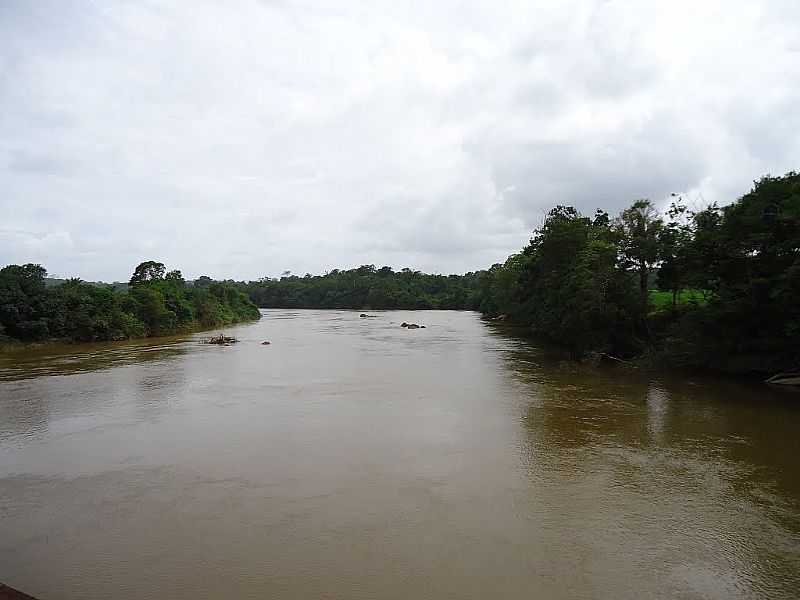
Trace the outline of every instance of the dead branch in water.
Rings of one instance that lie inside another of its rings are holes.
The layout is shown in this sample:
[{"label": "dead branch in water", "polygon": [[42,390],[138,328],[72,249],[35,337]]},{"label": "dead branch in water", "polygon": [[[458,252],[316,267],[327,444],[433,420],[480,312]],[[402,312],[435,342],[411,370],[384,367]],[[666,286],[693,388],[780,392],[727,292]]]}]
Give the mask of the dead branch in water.
[{"label": "dead branch in water", "polygon": [[224,334],[220,334],[217,336],[211,336],[213,337],[202,339],[201,343],[205,344],[228,345],[239,342],[235,337],[224,336]]},{"label": "dead branch in water", "polygon": [[599,355],[610,359],[630,366],[634,367],[636,366],[633,362],[622,359],[611,355],[606,353],[599,353]]}]

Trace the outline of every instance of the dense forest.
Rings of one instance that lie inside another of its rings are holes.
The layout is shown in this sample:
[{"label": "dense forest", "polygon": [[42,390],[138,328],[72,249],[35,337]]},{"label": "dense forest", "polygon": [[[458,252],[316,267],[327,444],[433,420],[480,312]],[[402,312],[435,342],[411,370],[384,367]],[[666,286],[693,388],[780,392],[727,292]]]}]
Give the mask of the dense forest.
[{"label": "dense forest", "polygon": [[713,205],[691,211],[678,196],[664,214],[648,200],[639,200],[615,217],[600,209],[589,217],[566,205],[550,210],[526,247],[488,270],[460,275],[434,275],[370,265],[313,276],[291,276],[247,282],[216,282],[205,276],[187,283],[178,271],[167,272],[163,264],[151,261],[139,265],[127,285],[90,284],[79,280],[46,280],[46,271],[39,265],[11,265],[0,270],[0,338],[32,341],[55,338],[85,341],[159,335],[200,327],[212,327],[258,317],[257,306],[271,308],[472,309],[499,320],[518,325],[568,350],[574,357],[603,353],[623,358],[642,357],[677,366],[699,367],[741,373],[767,373],[799,367],[800,351],[796,341],[800,332],[800,175],[791,172],[781,177],[763,177],[749,192],[728,206]]},{"label": "dense forest", "polygon": [[254,302],[262,307],[291,308],[446,309],[478,309],[481,303],[480,292],[481,273],[468,273],[464,275],[432,275],[406,269],[396,272],[387,265],[377,270],[374,265],[365,265],[358,268],[349,270],[334,270],[322,276],[285,276],[278,280],[264,279],[246,284],[245,288]]},{"label": "dense forest", "polygon": [[743,373],[770,373],[800,366],[800,209],[800,175],[791,172],[781,177],[764,177],[745,195],[724,208],[713,205],[693,212],[678,200],[662,216],[649,201],[639,200],[614,219],[599,209],[591,218],[563,205],[552,209],[525,248],[489,270],[481,280],[481,310],[530,327],[537,334],[569,348],[576,357],[594,351],[627,357],[648,355],[663,363]]},{"label": "dense forest", "polygon": [[242,290],[230,284],[204,281],[189,286],[178,270],[168,271],[162,263],[150,261],[140,264],[135,270],[126,290],[118,290],[118,286],[91,284],[74,278],[55,285],[46,285],[46,271],[40,264],[10,265],[0,270],[0,340],[38,341],[50,339],[61,339],[73,341],[99,341],[163,335],[205,327],[214,327],[260,317],[259,311]]}]

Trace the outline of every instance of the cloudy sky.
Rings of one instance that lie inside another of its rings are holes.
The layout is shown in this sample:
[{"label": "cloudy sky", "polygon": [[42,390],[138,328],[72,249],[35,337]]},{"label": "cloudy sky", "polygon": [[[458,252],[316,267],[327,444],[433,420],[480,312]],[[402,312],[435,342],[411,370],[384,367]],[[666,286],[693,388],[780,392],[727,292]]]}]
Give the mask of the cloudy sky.
[{"label": "cloudy sky", "polygon": [[438,272],[461,272],[489,266],[522,246],[549,206],[568,203],[591,213],[598,206],[614,212],[640,196],[662,202],[673,191],[696,201],[729,202],[746,191],[756,177],[800,168],[800,2],[793,0],[567,0],[458,2],[238,0],[230,1],[0,0],[0,263],[41,262],[56,276],[77,275],[85,279],[124,280],[140,260],[158,259],[190,276],[253,278],[289,271],[300,274],[370,263]]}]

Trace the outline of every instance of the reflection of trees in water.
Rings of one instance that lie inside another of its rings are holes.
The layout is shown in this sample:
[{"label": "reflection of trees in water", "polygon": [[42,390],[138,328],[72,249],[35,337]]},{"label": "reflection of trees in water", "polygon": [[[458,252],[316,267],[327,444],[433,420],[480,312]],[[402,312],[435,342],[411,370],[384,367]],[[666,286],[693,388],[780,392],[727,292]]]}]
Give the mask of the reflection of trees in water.
[{"label": "reflection of trees in water", "polygon": [[[517,498],[547,522],[557,523],[556,545],[564,535],[576,537],[588,553],[629,552],[630,558],[675,569],[679,577],[728,577],[729,583],[712,588],[718,592],[758,582],[777,582],[777,590],[791,589],[800,571],[800,471],[797,426],[800,422],[800,403],[790,396],[762,385],[713,378],[641,373],[613,367],[586,367],[565,362],[516,338],[498,344],[508,380],[518,388],[523,432],[519,458],[533,488],[529,495]],[[616,529],[624,532],[626,547],[614,546]],[[680,557],[668,551],[680,547]]]},{"label": "reflection of trees in water", "polygon": [[526,438],[523,461],[532,464],[550,458],[575,459],[576,451],[604,452],[630,450],[629,457],[638,451],[641,468],[671,468],[679,472],[691,461],[698,465],[704,462],[720,465],[720,475],[747,497],[759,502],[771,497],[792,498],[800,505],[800,437],[796,434],[800,419],[800,394],[762,384],[715,377],[633,371],[611,365],[585,366],[563,360],[563,355],[538,345],[517,330],[503,326],[485,325],[511,380],[515,384],[523,401],[522,418]]},{"label": "reflection of trees in water", "polygon": [[175,360],[187,354],[188,346],[180,340],[154,345],[150,343],[112,343],[41,349],[26,353],[15,369],[5,369],[5,364],[0,365],[0,442],[18,437],[40,436],[47,432],[55,421],[76,417],[80,420],[98,418],[97,424],[103,423],[104,415],[123,414],[132,407],[145,408],[150,414],[154,409],[163,410],[166,401],[178,394],[187,385],[183,360]]},{"label": "reflection of trees in water", "polygon": [[510,376],[518,387],[522,397],[528,400],[523,416],[526,429],[536,439],[554,448],[577,448],[595,443],[612,443],[638,446],[647,443],[646,408],[648,380],[604,368],[594,368],[564,360],[561,356],[533,346],[523,338],[515,340],[500,352]]},{"label": "reflection of trees in water", "polygon": [[186,353],[189,342],[184,338],[169,338],[160,340],[158,344],[153,344],[153,340],[128,342],[108,342],[104,343],[48,346],[17,351],[0,356],[0,381],[12,381],[50,375],[63,375],[102,370],[134,363],[148,363],[163,360],[170,360]]},{"label": "reflection of trees in water", "polygon": [[577,447],[590,443],[641,447],[654,446],[674,447],[682,445],[699,451],[724,446],[733,458],[742,455],[742,449],[751,446],[753,451],[744,453],[770,463],[778,443],[786,450],[799,450],[798,437],[791,434],[800,421],[800,397],[761,384],[705,377],[635,371],[613,365],[587,366],[561,360],[558,355],[531,344],[526,338],[512,337],[498,349],[508,374],[528,402],[523,414],[526,428],[544,437],[555,446]]},{"label": "reflection of trees in water", "polygon": [[[784,464],[800,451],[800,439],[794,433],[800,420],[800,394],[792,394],[760,384],[720,378],[636,371],[612,365],[588,366],[564,360],[558,352],[536,345],[527,337],[507,328],[487,327],[509,376],[526,404],[523,408],[523,419],[526,429],[532,436],[556,448],[579,448],[588,444],[644,448],[649,447],[681,448],[688,452],[722,454],[732,460],[763,465]],[[798,474],[798,466],[793,466],[787,471]]]}]

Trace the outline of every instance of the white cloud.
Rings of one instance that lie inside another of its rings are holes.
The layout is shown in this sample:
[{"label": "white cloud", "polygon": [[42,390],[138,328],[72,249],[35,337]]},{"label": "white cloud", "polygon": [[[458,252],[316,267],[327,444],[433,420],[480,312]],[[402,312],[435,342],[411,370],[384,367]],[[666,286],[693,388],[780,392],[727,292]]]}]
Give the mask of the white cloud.
[{"label": "white cloud", "polygon": [[6,0],[0,7],[0,201],[4,231],[24,231],[28,237],[0,232],[0,262],[40,261],[59,274],[73,273],[88,279],[125,279],[137,261],[155,257],[189,274],[252,278],[289,269],[298,273],[371,263],[449,272],[487,267],[523,245],[544,211],[558,202],[615,211],[638,197],[666,198],[670,192],[688,192],[709,201],[729,202],[760,175],[795,169],[800,151],[800,5],[791,0],[716,1],[580,0],[537,2],[340,3],[275,1],[139,3]]}]

